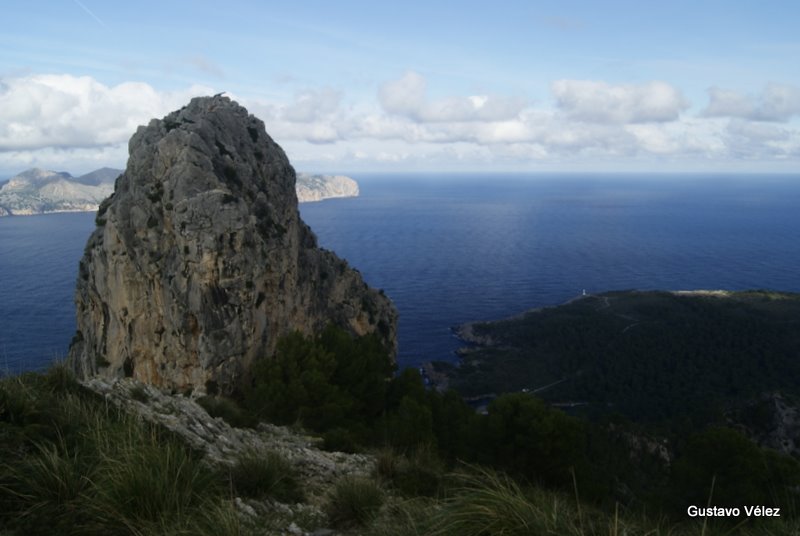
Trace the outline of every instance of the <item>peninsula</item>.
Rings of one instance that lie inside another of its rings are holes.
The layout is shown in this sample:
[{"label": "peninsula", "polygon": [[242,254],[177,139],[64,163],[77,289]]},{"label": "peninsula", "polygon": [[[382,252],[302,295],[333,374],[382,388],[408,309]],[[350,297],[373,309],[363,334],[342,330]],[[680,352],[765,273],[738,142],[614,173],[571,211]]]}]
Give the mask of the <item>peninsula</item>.
[{"label": "peninsula", "polygon": [[800,364],[796,358],[800,349],[800,294],[759,291],[620,291],[580,297],[560,306],[537,309],[509,319],[465,324],[457,328],[457,335],[470,345],[460,350],[461,366],[437,362],[430,366],[433,376],[468,397],[487,397],[506,392],[529,392],[556,406],[591,415],[617,413],[636,421],[653,423],[688,417],[699,425],[716,419],[714,412],[732,412],[772,393],[800,397],[796,379],[800,376]]}]

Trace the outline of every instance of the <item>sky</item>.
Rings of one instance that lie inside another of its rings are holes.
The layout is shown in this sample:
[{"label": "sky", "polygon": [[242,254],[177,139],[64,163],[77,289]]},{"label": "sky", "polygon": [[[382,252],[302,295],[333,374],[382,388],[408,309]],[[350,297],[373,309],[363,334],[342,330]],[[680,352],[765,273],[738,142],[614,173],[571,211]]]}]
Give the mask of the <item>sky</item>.
[{"label": "sky", "polygon": [[641,2],[637,1],[496,1],[310,2],[170,0],[126,2],[91,0],[13,0],[4,2],[0,48],[0,178],[34,166],[80,174],[104,166],[125,167],[128,140],[137,127],[183,106],[194,96],[224,92],[265,122],[268,133],[283,147],[297,170],[328,173],[367,171],[674,172],[797,172],[800,158],[800,2],[759,0]]}]

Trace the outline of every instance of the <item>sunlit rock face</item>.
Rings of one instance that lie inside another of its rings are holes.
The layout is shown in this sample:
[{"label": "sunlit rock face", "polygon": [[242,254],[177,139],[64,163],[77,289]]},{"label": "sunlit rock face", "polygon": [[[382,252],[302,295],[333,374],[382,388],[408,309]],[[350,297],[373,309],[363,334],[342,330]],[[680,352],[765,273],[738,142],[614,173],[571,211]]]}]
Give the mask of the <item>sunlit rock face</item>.
[{"label": "sunlit rock face", "polygon": [[267,134],[263,123],[227,97],[194,98],[186,107],[139,129],[130,140],[128,168],[117,181],[114,194],[102,203],[97,218],[98,226],[89,239],[80,267],[76,293],[78,331],[70,349],[69,360],[79,376],[131,377],[166,388],[201,391],[212,388],[225,392],[235,391],[255,357],[273,354],[278,337],[297,329],[311,335],[332,322],[359,336],[376,331],[392,353],[396,347],[396,311],[388,298],[365,284],[359,273],[329,251],[318,248],[315,236],[298,216],[295,172],[282,149]]}]

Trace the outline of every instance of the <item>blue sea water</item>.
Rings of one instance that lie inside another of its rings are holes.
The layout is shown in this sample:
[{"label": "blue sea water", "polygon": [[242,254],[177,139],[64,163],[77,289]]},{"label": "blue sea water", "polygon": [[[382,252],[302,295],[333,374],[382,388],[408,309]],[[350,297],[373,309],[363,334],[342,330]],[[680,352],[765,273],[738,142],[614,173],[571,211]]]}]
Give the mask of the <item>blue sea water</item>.
[{"label": "blue sea water", "polygon": [[[399,341],[401,365],[414,366],[431,359],[454,359],[453,352],[459,345],[450,328],[465,321],[502,318],[536,307],[561,303],[581,293],[621,289],[730,289],[767,288],[800,292],[800,176],[717,175],[428,175],[356,175],[362,196],[301,205],[301,215],[317,234],[321,245],[336,252],[360,270],[369,284],[384,289],[400,311]],[[89,214],[61,214],[35,217],[0,218],[0,366],[12,371],[39,367],[65,353],[74,329],[72,295],[80,256],[95,218]]]}]

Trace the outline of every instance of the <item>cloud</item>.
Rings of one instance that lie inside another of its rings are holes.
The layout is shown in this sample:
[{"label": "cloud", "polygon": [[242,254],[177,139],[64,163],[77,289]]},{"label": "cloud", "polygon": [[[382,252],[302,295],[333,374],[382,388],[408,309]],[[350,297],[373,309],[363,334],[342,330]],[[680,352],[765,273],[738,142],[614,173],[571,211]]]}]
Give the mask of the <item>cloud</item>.
[{"label": "cloud", "polygon": [[772,83],[767,85],[759,95],[745,95],[741,93],[712,86],[708,91],[709,97],[709,104],[702,114],[707,117],[726,117],[746,119],[757,121],[765,121],[784,122],[800,114],[800,88],[788,85]]},{"label": "cloud", "polygon": [[211,89],[199,86],[193,86],[178,92],[158,92],[150,85],[139,82],[127,82],[113,86],[106,86],[87,76],[79,77],[68,75],[34,75],[20,78],[5,78],[0,81],[0,152],[49,148],[100,147],[126,142],[139,125],[146,124],[152,117],[160,117],[184,104],[193,96],[213,93]]},{"label": "cloud", "polygon": [[[600,81],[559,80],[552,84],[555,106],[536,105],[521,98],[461,95],[432,100],[428,95],[428,82],[419,74],[410,72],[381,86],[374,98],[353,103],[344,92],[327,87],[307,87],[285,97],[257,98],[228,94],[265,122],[268,133],[303,165],[345,169],[352,163],[365,169],[394,162],[402,169],[469,168],[469,161],[478,166],[540,164],[578,166],[591,162],[637,163],[658,162],[722,162],[732,165],[739,161],[785,162],[785,167],[800,158],[800,131],[796,123],[776,124],[764,118],[784,119],[796,114],[796,87],[772,85],[754,98],[730,90],[714,90],[708,110],[699,115],[682,114],[688,105],[677,89],[660,81],[637,85],[613,85]],[[184,105],[191,97],[216,92],[196,85],[173,91],[161,91],[145,83],[132,81],[110,86],[89,77],[62,75],[34,75],[21,77],[0,77],[0,177],[33,165],[82,173],[103,165],[124,166],[127,142],[137,127]]]},{"label": "cloud", "polygon": [[239,98],[235,99],[252,113],[264,121],[269,134],[277,140],[301,140],[315,145],[336,143],[346,138],[346,131],[352,131],[352,114],[342,106],[343,96],[341,92],[330,88],[320,88],[318,89],[305,89],[294,94],[293,98],[287,102],[264,101],[256,99]]},{"label": "cloud", "polygon": [[553,82],[551,89],[559,109],[570,119],[591,123],[615,123],[620,124],[629,123],[664,122],[677,120],[682,112],[688,108],[689,104],[680,91],[665,82],[655,81],[639,85],[613,85],[600,81],[578,80],[562,80]]},{"label": "cloud", "polygon": [[770,157],[782,159],[797,154],[800,149],[800,133],[765,122],[755,122],[739,119],[732,119],[720,135],[732,157],[748,159]]},{"label": "cloud", "polygon": [[514,119],[526,107],[525,99],[513,97],[501,97],[485,95],[450,97],[430,102],[427,97],[427,82],[423,76],[410,70],[399,79],[388,82],[381,87],[379,93],[379,100],[384,110],[390,114],[403,116],[418,122],[459,122],[482,121],[501,121]]},{"label": "cloud", "polygon": [[328,88],[324,88],[318,90],[310,89],[297,93],[291,103],[280,110],[280,117],[286,121],[293,122],[310,123],[333,115],[339,110],[342,98],[341,92]]}]

